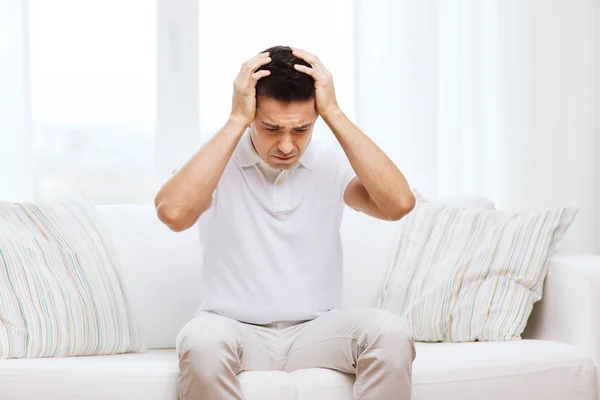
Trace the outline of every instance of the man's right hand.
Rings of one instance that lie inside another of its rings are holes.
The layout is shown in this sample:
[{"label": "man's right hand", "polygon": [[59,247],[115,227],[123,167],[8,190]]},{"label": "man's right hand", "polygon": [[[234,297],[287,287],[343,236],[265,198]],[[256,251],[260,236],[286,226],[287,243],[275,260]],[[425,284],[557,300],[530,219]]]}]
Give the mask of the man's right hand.
[{"label": "man's right hand", "polygon": [[263,70],[256,72],[258,68],[271,62],[268,52],[258,54],[258,55],[247,61],[243,64],[237,77],[234,82],[231,117],[242,120],[248,126],[254,121],[256,112],[256,84],[258,80],[270,74],[269,70]]}]

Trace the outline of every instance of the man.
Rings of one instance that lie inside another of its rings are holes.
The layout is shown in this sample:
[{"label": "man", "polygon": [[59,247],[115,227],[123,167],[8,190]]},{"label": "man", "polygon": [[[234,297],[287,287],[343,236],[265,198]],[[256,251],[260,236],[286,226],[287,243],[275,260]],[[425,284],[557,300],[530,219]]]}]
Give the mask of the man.
[{"label": "man", "polygon": [[[161,188],[155,199],[158,217],[173,231],[183,231],[198,223],[204,250],[204,263],[201,286],[203,302],[196,316],[181,331],[177,339],[181,373],[178,385],[181,400],[243,399],[243,395],[236,374],[249,370],[292,370],[319,367],[357,374],[353,395],[358,399],[410,399],[411,372],[415,351],[407,323],[401,317],[379,310],[334,310],[341,296],[342,268],[342,251],[339,231],[344,204],[374,217],[387,220],[398,220],[412,210],[415,200],[403,175],[389,158],[344,115],[337,104],[332,76],[317,57],[303,50],[277,46],[269,49],[244,63],[235,81],[231,115],[221,130],[209,141]],[[313,128],[320,115],[338,140],[312,140]]]}]

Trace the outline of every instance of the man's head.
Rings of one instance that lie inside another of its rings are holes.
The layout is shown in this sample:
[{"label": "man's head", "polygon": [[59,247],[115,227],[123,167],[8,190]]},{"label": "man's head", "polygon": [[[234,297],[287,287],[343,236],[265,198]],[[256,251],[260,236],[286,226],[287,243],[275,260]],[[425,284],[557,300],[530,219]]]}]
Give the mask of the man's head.
[{"label": "man's head", "polygon": [[254,147],[261,158],[270,166],[277,169],[288,169],[298,161],[310,142],[315,122],[318,116],[315,105],[315,90],[313,78],[295,69],[293,64],[299,64],[311,67],[305,61],[292,55],[292,51],[289,47],[277,46],[264,50],[270,52],[271,62],[257,70],[267,69],[271,72],[269,76],[260,79],[256,86],[257,106],[255,119],[251,126],[251,136]]}]

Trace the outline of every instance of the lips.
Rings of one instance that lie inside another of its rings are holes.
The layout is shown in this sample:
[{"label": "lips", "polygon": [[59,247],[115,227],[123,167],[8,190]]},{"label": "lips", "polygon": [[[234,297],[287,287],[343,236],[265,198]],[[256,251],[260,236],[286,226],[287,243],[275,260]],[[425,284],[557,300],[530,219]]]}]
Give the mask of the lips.
[{"label": "lips", "polygon": [[280,160],[284,161],[289,160],[295,157],[296,156],[283,157],[277,156],[273,156]]}]

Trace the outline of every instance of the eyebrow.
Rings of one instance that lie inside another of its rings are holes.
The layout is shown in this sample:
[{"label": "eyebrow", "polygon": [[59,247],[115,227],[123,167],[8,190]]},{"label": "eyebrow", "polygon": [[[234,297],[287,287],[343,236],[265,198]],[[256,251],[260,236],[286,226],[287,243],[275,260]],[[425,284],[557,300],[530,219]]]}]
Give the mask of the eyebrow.
[{"label": "eyebrow", "polygon": [[[261,124],[268,128],[272,129],[276,129],[280,128],[280,126],[275,124],[271,124],[271,123],[265,121],[261,121]],[[295,129],[306,129],[312,125],[312,122],[309,122],[294,128]]]}]

